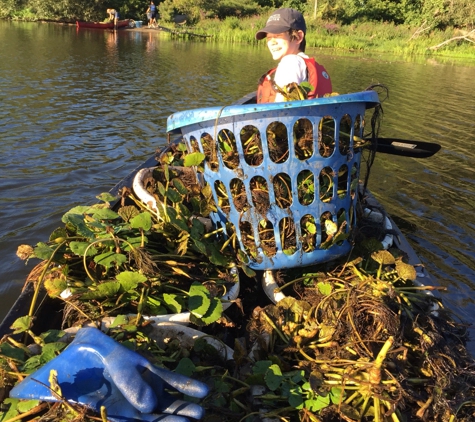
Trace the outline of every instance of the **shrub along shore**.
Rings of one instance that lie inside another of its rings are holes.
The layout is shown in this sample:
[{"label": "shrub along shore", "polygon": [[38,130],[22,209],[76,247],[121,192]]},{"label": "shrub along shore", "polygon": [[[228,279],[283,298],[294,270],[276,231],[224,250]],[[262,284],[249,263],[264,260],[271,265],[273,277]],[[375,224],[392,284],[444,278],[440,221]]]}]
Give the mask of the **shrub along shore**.
[{"label": "shrub along shore", "polygon": [[[386,53],[398,55],[421,55],[429,57],[442,57],[454,59],[471,60],[475,59],[475,29],[461,29],[453,27],[448,27],[444,30],[438,29],[427,30],[427,28],[383,22],[362,22],[345,25],[317,19],[313,20],[307,17],[307,47],[331,49],[343,52],[369,52]],[[171,22],[159,21],[159,27],[165,32],[175,35],[197,39],[209,42],[244,43],[251,44],[264,43],[255,39],[255,33],[258,28],[264,27],[267,15],[261,15],[248,18],[228,17],[222,20],[214,19],[204,19],[192,26],[185,24],[175,24]],[[138,16],[133,20],[142,20],[145,25],[147,21],[145,16]],[[31,15],[20,20],[35,21]],[[74,24],[74,22],[55,22],[63,24]]]},{"label": "shrub along shore", "polygon": [[[369,51],[408,55],[408,54],[475,59],[475,31],[462,30],[455,28],[449,28],[442,30],[425,31],[421,28],[417,28],[406,25],[397,25],[390,23],[378,23],[372,22],[343,25],[316,20],[307,19],[307,47],[336,49],[346,51]],[[265,17],[242,19],[231,17],[222,21],[208,20],[201,21],[194,27],[192,32],[207,34],[213,40],[223,42],[233,42],[256,43],[254,36],[257,29],[265,25]]]}]

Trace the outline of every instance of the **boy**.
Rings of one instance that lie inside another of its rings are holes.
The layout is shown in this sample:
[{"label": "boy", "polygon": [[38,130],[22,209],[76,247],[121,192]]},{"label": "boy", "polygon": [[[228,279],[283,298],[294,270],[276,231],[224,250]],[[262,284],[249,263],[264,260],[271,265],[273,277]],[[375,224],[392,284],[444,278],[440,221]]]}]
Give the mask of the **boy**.
[{"label": "boy", "polygon": [[147,17],[149,17],[149,22],[148,27],[155,27],[155,25],[157,25],[156,19],[157,15],[157,6],[153,3],[155,2],[151,1],[146,13],[147,13]]},{"label": "boy", "polygon": [[308,94],[308,99],[320,97],[332,92],[331,80],[324,67],[311,58],[304,54],[306,43],[305,37],[306,31],[306,25],[303,15],[298,11],[287,7],[274,11],[268,19],[265,27],[256,33],[256,40],[266,38],[268,47],[274,60],[281,60],[277,67],[272,69],[260,79],[257,94],[257,103],[281,102],[287,99],[279,92],[289,84],[294,83],[299,84],[307,80],[314,88]]}]

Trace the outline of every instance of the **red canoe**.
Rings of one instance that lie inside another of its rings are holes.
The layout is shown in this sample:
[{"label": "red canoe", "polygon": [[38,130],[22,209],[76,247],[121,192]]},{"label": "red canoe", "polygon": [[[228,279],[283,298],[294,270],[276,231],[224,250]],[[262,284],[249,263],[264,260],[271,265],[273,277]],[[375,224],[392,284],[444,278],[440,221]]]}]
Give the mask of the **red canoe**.
[{"label": "red canoe", "polygon": [[[114,29],[114,23],[112,22],[84,22],[76,21],[76,26],[79,28],[90,28],[109,29]],[[119,20],[117,24],[117,28],[125,27],[129,26],[129,21],[128,19],[126,20]]]}]

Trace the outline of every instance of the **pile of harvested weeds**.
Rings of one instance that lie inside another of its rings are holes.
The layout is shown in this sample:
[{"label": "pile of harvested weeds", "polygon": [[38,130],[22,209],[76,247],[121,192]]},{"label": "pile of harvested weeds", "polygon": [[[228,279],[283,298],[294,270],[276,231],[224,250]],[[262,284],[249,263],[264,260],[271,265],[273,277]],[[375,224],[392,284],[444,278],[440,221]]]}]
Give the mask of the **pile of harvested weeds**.
[{"label": "pile of harvested weeds", "polygon": [[[177,150],[154,173],[148,189],[163,206],[157,212],[146,208],[129,189],[124,191],[123,204],[116,210],[109,209],[106,196],[101,207],[86,207],[67,213],[64,226],[53,234],[50,241],[22,251],[28,256],[42,259],[43,264],[32,275],[37,284],[45,283],[54,301],[66,304],[62,327],[53,327],[47,332],[36,332],[33,316],[21,317],[14,325],[15,333],[24,333],[34,346],[25,347],[13,334],[0,340],[0,418],[4,420],[98,420],[99,416],[62,402],[55,404],[23,402],[8,398],[8,391],[28,373],[33,372],[62,351],[62,331],[89,321],[98,325],[106,318],[113,318],[106,334],[147,357],[152,363],[205,381],[211,388],[210,394],[201,402],[206,409],[205,421],[229,421],[398,422],[418,420],[432,422],[474,421],[471,401],[475,394],[475,363],[466,348],[466,327],[451,316],[436,297],[427,293],[438,288],[416,284],[416,271],[399,249],[382,250],[380,241],[385,231],[361,215],[355,235],[357,240],[352,255],[341,260],[309,267],[278,271],[273,274],[285,298],[274,304],[260,288],[260,275],[242,267],[240,272],[241,294],[226,311],[220,307],[220,297],[235,281],[228,271],[229,265],[239,263],[237,246],[217,232],[207,232],[197,218],[197,214],[207,215],[214,206],[209,189],[199,189],[189,172],[176,170],[184,164],[183,151]],[[154,335],[153,324],[143,318],[145,312],[167,312],[188,310],[192,315],[190,325],[203,331],[233,349],[232,360],[224,360],[214,348],[201,341],[186,346],[178,336],[165,343]],[[209,311],[203,312],[201,305],[209,300]],[[72,296],[60,295],[68,288]],[[200,305],[199,312],[195,304],[198,297]],[[135,317],[126,316],[133,310]]]}]

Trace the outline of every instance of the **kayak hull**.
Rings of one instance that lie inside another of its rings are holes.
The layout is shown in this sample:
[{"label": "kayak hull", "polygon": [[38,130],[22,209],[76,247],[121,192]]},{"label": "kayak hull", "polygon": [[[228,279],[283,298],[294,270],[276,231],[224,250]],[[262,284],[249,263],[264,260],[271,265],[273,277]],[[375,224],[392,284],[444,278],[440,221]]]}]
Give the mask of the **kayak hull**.
[{"label": "kayak hull", "polygon": [[[86,22],[76,21],[76,24],[77,28],[85,28],[106,29],[114,29],[114,22]],[[119,28],[128,27],[129,25],[129,21],[128,19],[126,20],[122,20],[118,21],[117,26]]]}]

